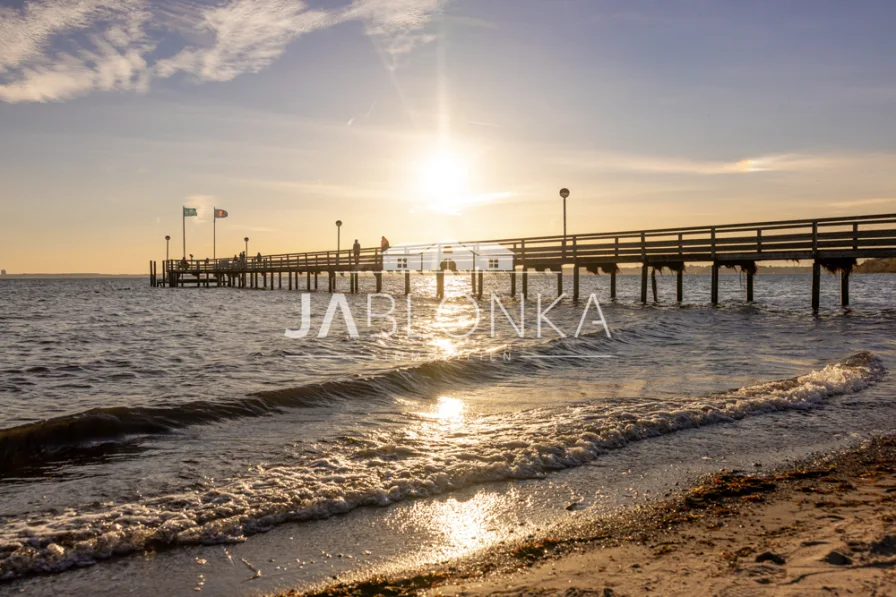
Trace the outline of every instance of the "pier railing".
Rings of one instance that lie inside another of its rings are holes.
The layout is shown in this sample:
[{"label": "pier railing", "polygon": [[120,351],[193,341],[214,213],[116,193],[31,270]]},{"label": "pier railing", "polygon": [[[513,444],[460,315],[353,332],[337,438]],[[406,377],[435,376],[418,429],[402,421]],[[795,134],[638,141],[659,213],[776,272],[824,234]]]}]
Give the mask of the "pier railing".
[{"label": "pier railing", "polygon": [[[623,263],[717,262],[755,260],[802,260],[822,256],[831,258],[852,257],[858,258],[896,256],[896,213],[853,217],[842,217],[614,232],[499,239],[451,243],[455,251],[467,246],[496,244],[511,253],[514,265],[541,270],[558,268],[564,265],[616,264]],[[353,270],[380,271],[383,267],[383,255],[380,248],[362,248],[357,257],[351,249],[266,255],[260,259],[208,261],[204,260],[171,260],[166,263],[166,271],[203,274],[237,272],[273,272]],[[409,270],[420,270],[411,259]],[[419,245],[420,252],[434,245]]]}]

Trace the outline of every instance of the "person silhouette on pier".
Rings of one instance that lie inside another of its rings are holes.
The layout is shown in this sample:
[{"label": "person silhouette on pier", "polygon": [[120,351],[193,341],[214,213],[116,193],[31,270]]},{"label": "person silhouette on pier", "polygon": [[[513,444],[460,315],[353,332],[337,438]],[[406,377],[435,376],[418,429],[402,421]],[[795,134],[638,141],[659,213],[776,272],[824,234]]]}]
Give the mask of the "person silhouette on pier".
[{"label": "person silhouette on pier", "polygon": [[360,257],[361,247],[360,242],[356,238],[353,245],[353,253],[355,262],[355,266],[358,266]]},{"label": "person silhouette on pier", "polygon": [[384,261],[385,253],[390,247],[390,242],[385,236],[381,236],[380,255],[380,266],[382,269]]}]

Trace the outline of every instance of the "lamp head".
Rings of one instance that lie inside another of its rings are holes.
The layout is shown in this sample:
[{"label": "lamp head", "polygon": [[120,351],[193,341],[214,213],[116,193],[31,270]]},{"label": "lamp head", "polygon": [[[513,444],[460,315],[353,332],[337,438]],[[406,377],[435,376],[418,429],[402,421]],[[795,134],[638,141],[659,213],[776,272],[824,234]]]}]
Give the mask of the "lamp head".
[{"label": "lamp head", "polygon": [[244,242],[248,242],[249,241],[249,237],[245,237],[244,240]]},{"label": "lamp head", "polygon": [[567,188],[562,188],[559,193],[562,198],[565,199],[569,196],[570,192]]},{"label": "lamp head", "polygon": [[166,241],[170,241],[170,235],[166,235],[165,238]]},{"label": "lamp head", "polygon": [[339,227],[343,226],[342,225],[342,221],[341,220],[337,220],[336,222],[336,226]]}]

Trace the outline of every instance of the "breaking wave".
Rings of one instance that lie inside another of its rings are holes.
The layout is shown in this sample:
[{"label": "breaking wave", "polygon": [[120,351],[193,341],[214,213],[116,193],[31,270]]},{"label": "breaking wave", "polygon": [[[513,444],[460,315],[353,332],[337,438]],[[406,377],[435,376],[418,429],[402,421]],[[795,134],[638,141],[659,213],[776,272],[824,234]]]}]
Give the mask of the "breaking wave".
[{"label": "breaking wave", "polygon": [[[105,507],[87,506],[43,514],[36,518],[5,521],[0,530],[0,578],[7,579],[31,573],[60,571],[76,565],[86,565],[111,556],[153,547],[237,542],[282,522],[324,518],[363,506],[380,506],[411,498],[424,497],[490,481],[541,477],[552,471],[581,465],[632,442],[685,429],[732,421],[769,412],[820,407],[831,397],[858,392],[872,385],[886,373],[880,360],[866,351],[793,379],[752,385],[728,392],[659,403],[655,401],[590,402],[447,422],[412,415],[406,428],[338,440],[321,453],[297,452],[287,464],[256,468],[249,474],[212,485]],[[361,379],[296,390],[256,394],[243,408],[273,409],[337,395],[354,396],[368,380]],[[451,367],[468,365],[427,363],[425,374],[413,368],[392,373],[384,392],[413,388],[419,374],[430,379]],[[158,427],[180,424],[181,419],[154,410]],[[114,408],[93,415],[123,417]],[[205,411],[197,407],[194,421],[204,422]],[[134,426],[141,433],[148,427]],[[222,405],[213,404],[216,414]]]},{"label": "breaking wave", "polygon": [[197,401],[169,406],[148,406],[96,408],[79,413],[0,430],[0,474],[11,472],[22,466],[61,457],[81,447],[146,435],[166,434],[187,427],[232,419],[270,415],[288,408],[329,406],[342,401],[361,399],[369,401],[410,394],[420,395],[450,384],[456,387],[459,380],[472,379],[481,384],[506,373],[485,360],[452,359],[427,362],[416,366],[394,369],[381,374],[253,393],[240,400],[222,401]]}]

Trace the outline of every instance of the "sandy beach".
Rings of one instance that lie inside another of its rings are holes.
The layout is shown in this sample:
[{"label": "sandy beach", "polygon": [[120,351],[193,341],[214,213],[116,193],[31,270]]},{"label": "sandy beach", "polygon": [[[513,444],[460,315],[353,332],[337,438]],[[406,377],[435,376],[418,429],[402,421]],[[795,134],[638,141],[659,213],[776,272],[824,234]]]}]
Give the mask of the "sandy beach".
[{"label": "sandy beach", "polygon": [[366,582],[328,587],[313,595],[511,595],[708,595],[733,596],[766,595],[896,595],[896,438],[889,436],[850,451],[767,473],[724,472],[706,479],[681,494],[585,526],[578,535],[545,537],[483,556],[476,561],[417,571],[404,577],[372,579]]}]

